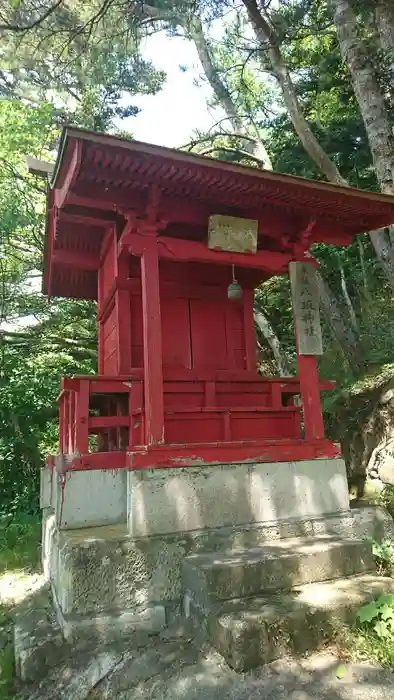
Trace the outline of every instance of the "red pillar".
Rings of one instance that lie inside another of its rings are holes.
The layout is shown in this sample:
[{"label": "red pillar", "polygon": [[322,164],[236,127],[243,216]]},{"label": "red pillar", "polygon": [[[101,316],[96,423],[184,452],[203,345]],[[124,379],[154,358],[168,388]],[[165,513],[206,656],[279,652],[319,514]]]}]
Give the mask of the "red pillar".
[{"label": "red pillar", "polygon": [[308,440],[324,439],[324,426],[321,405],[318,373],[317,368],[317,361],[315,356],[300,355],[297,350],[298,362],[298,368],[303,409],[305,432],[305,438]]},{"label": "red pillar", "polygon": [[157,244],[157,239],[154,234],[146,235],[141,260],[142,310],[143,320],[144,366],[145,429],[145,438],[148,445],[164,443],[163,375],[162,368],[162,341],[159,282],[159,268]]},{"label": "red pillar", "polygon": [[293,290],[294,324],[298,363],[298,368],[303,409],[305,436],[305,440],[318,440],[324,438],[324,426],[322,412],[316,354],[301,354],[299,348],[299,340],[297,330],[297,312],[298,312],[305,336],[303,346],[319,354],[321,353],[321,342],[313,343],[305,342],[311,338],[316,338],[317,330],[320,335],[320,328],[317,324],[319,309],[318,290],[310,289],[310,283],[301,291],[301,297],[296,280],[297,273],[296,271],[292,281]]},{"label": "red pillar", "polygon": [[128,374],[131,369],[131,321],[130,292],[125,286],[128,275],[128,256],[122,255],[117,259],[117,288],[115,294],[116,322],[117,334],[117,366],[119,374]]}]

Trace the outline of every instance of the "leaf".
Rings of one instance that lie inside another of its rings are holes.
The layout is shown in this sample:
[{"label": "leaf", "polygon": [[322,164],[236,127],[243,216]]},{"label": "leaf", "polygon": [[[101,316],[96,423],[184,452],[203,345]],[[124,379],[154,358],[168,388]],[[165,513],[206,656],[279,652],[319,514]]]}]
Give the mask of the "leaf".
[{"label": "leaf", "polygon": [[384,604],[384,605],[380,607],[380,614],[382,619],[385,620],[394,619],[394,608],[388,604]]},{"label": "leaf", "polygon": [[386,623],[383,621],[379,621],[374,625],[374,629],[379,638],[386,638],[390,636],[390,633]]},{"label": "leaf", "polygon": [[362,623],[366,622],[370,622],[379,615],[379,610],[377,606],[376,601],[372,601],[372,602],[362,606],[358,612],[357,617]]},{"label": "leaf", "polygon": [[337,668],[336,673],[336,677],[340,680],[341,680],[345,677],[346,673],[346,669],[344,665],[341,665]]},{"label": "leaf", "polygon": [[382,594],[376,601],[376,605],[379,607],[388,606],[394,607],[394,595],[392,594]]}]

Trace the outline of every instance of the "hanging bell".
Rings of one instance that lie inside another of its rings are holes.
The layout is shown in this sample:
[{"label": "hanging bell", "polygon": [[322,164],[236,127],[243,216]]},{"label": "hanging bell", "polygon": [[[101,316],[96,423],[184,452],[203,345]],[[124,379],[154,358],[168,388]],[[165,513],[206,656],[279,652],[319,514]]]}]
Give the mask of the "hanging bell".
[{"label": "hanging bell", "polygon": [[242,288],[236,280],[229,284],[227,292],[229,301],[230,300],[237,301],[242,299],[243,295],[243,291]]},{"label": "hanging bell", "polygon": [[232,269],[232,276],[233,278],[231,283],[229,284],[227,292],[228,296],[228,300],[237,301],[241,300],[243,296],[243,292],[242,288],[238,282],[235,277],[235,270],[233,264]]}]

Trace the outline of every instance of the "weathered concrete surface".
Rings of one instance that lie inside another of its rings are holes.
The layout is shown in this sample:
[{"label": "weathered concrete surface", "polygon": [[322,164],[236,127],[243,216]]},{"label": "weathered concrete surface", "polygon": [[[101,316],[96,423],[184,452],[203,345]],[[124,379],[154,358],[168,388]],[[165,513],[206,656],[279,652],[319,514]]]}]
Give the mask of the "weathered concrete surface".
[{"label": "weathered concrete surface", "polygon": [[213,653],[200,654],[199,662],[179,669],[174,667],[171,673],[164,674],[160,677],[155,676],[130,690],[106,695],[91,695],[92,699],[119,700],[392,700],[394,689],[394,678],[391,672],[370,664],[363,663],[345,665],[345,677],[338,680],[336,672],[341,662],[334,654],[327,653],[314,655],[307,659],[297,661],[289,659],[269,665],[257,672],[239,676],[229,671]]},{"label": "weathered concrete surface", "polygon": [[64,615],[58,605],[56,605],[57,617],[65,639],[70,642],[80,639],[96,640],[103,644],[109,644],[123,638],[133,636],[136,632],[145,631],[149,633],[157,632],[166,626],[166,612],[163,605],[158,604],[122,611],[124,612],[110,611],[106,614],[82,616],[78,614],[74,615]]},{"label": "weathered concrete surface", "polygon": [[72,529],[126,523],[127,515],[127,477],[125,471],[121,469],[113,470],[75,471],[60,475],[54,470],[45,467],[41,472],[40,504],[42,509],[53,508],[58,529]]},{"label": "weathered concrete surface", "polygon": [[110,526],[59,532],[55,526],[54,515],[48,517],[45,524],[43,562],[45,574],[50,578],[60,613],[60,619],[67,618],[71,623],[78,617],[86,621],[93,620],[92,629],[97,631],[96,619],[104,616],[117,618],[124,613],[140,612],[157,605],[165,606],[166,622],[181,608],[183,595],[181,564],[184,557],[195,554],[260,547],[266,543],[292,537],[315,537],[327,535],[360,539],[366,536],[381,537],[394,536],[394,522],[383,509],[363,507],[344,514],[323,518],[273,522],[263,525],[251,525],[145,538],[131,538],[125,526]]},{"label": "weathered concrete surface", "polygon": [[[205,647],[199,649],[195,642],[188,643],[184,640],[166,644],[159,640],[146,649],[136,648],[127,652],[118,664],[113,664],[117,657],[112,657],[112,668],[106,676],[87,691],[88,684],[75,681],[83,675],[82,665],[73,668],[74,682],[66,677],[72,666],[61,668],[59,690],[55,676],[48,678],[38,691],[24,694],[27,700],[392,700],[394,692],[394,674],[370,663],[344,664],[333,653],[325,652],[312,655],[308,658],[299,660],[287,658],[246,674],[238,674],[228,667],[218,654]],[[85,671],[91,682],[95,680],[93,673]],[[345,670],[339,679],[337,672],[339,666]],[[129,686],[125,688],[121,678],[127,677]]]},{"label": "weathered concrete surface", "polygon": [[195,467],[167,469],[156,469],[128,472],[128,521],[130,534],[134,537],[185,532],[207,528],[227,527],[253,523],[266,523],[295,518],[321,517],[325,515],[347,511],[349,507],[348,489],[345,464],[342,459],[325,459],[308,461],[235,465],[215,465],[211,467]]},{"label": "weathered concrete surface", "polygon": [[26,689],[24,695],[31,700],[85,700],[89,695],[90,691],[120,663],[123,657],[124,650],[109,647],[102,649],[91,649],[90,653],[86,651],[82,652],[78,649],[78,654],[69,657],[63,664],[52,671],[34,690]]},{"label": "weathered concrete surface", "polygon": [[283,658],[279,661],[241,675],[229,667],[221,656],[201,640],[201,635],[193,636],[187,626],[178,625],[153,636],[138,633],[126,641],[108,646],[101,644],[84,642],[67,646],[68,652],[56,668],[48,670],[47,666],[42,668],[42,682],[20,686],[18,696],[27,700],[319,700],[392,700],[394,693],[394,676],[378,667],[360,664],[356,666],[346,665],[344,677],[339,680],[336,675],[340,660],[331,654],[316,654],[299,661]]},{"label": "weathered concrete surface", "polygon": [[240,598],[257,595],[263,592],[285,590],[296,586],[354,575],[366,572],[377,573],[371,545],[364,540],[344,539],[324,536],[311,539],[302,538],[282,540],[256,548],[233,552],[217,552],[213,554],[192,555],[184,560],[182,565],[184,588],[198,605],[204,607],[212,601]]},{"label": "weathered concrete surface", "polygon": [[28,599],[24,605],[20,606],[15,617],[14,632],[14,646],[16,674],[23,681],[33,681],[41,678],[49,668],[53,667],[60,663],[70,649],[65,645],[62,632],[57,621],[48,584]]},{"label": "weathered concrete surface", "polygon": [[245,599],[231,600],[224,603],[212,604],[208,610],[199,609],[190,599],[186,599],[185,606],[186,612],[199,628],[205,625],[207,636],[212,645],[225,659],[230,666],[238,671],[246,671],[294,652],[300,654],[321,648],[332,639],[339,621],[353,621],[359,608],[363,603],[384,592],[394,592],[394,579],[375,576],[367,574],[361,576],[298,587],[286,593]]}]

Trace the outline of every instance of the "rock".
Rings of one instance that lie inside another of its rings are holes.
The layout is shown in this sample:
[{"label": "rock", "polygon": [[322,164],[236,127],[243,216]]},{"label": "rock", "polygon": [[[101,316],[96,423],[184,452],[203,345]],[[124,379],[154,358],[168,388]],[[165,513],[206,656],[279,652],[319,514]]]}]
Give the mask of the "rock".
[{"label": "rock", "polygon": [[143,684],[160,675],[174,672],[174,668],[181,669],[189,664],[198,663],[198,650],[192,645],[178,641],[167,643],[157,643],[151,648],[145,651],[132,650],[125,655],[121,662],[97,687],[94,694],[95,700],[109,700],[119,697],[122,692]]},{"label": "rock", "polygon": [[109,648],[101,651],[92,650],[70,657],[47,676],[34,691],[25,693],[26,700],[85,700],[100,681],[108,675],[123,659],[124,651],[114,648]]},{"label": "rock", "polygon": [[14,631],[14,643],[15,663],[17,676],[24,682],[39,680],[45,676],[49,669],[54,667],[64,659],[70,652],[70,647],[65,642],[54,612],[49,586],[47,585],[29,599],[27,603],[20,608],[15,618]]}]

